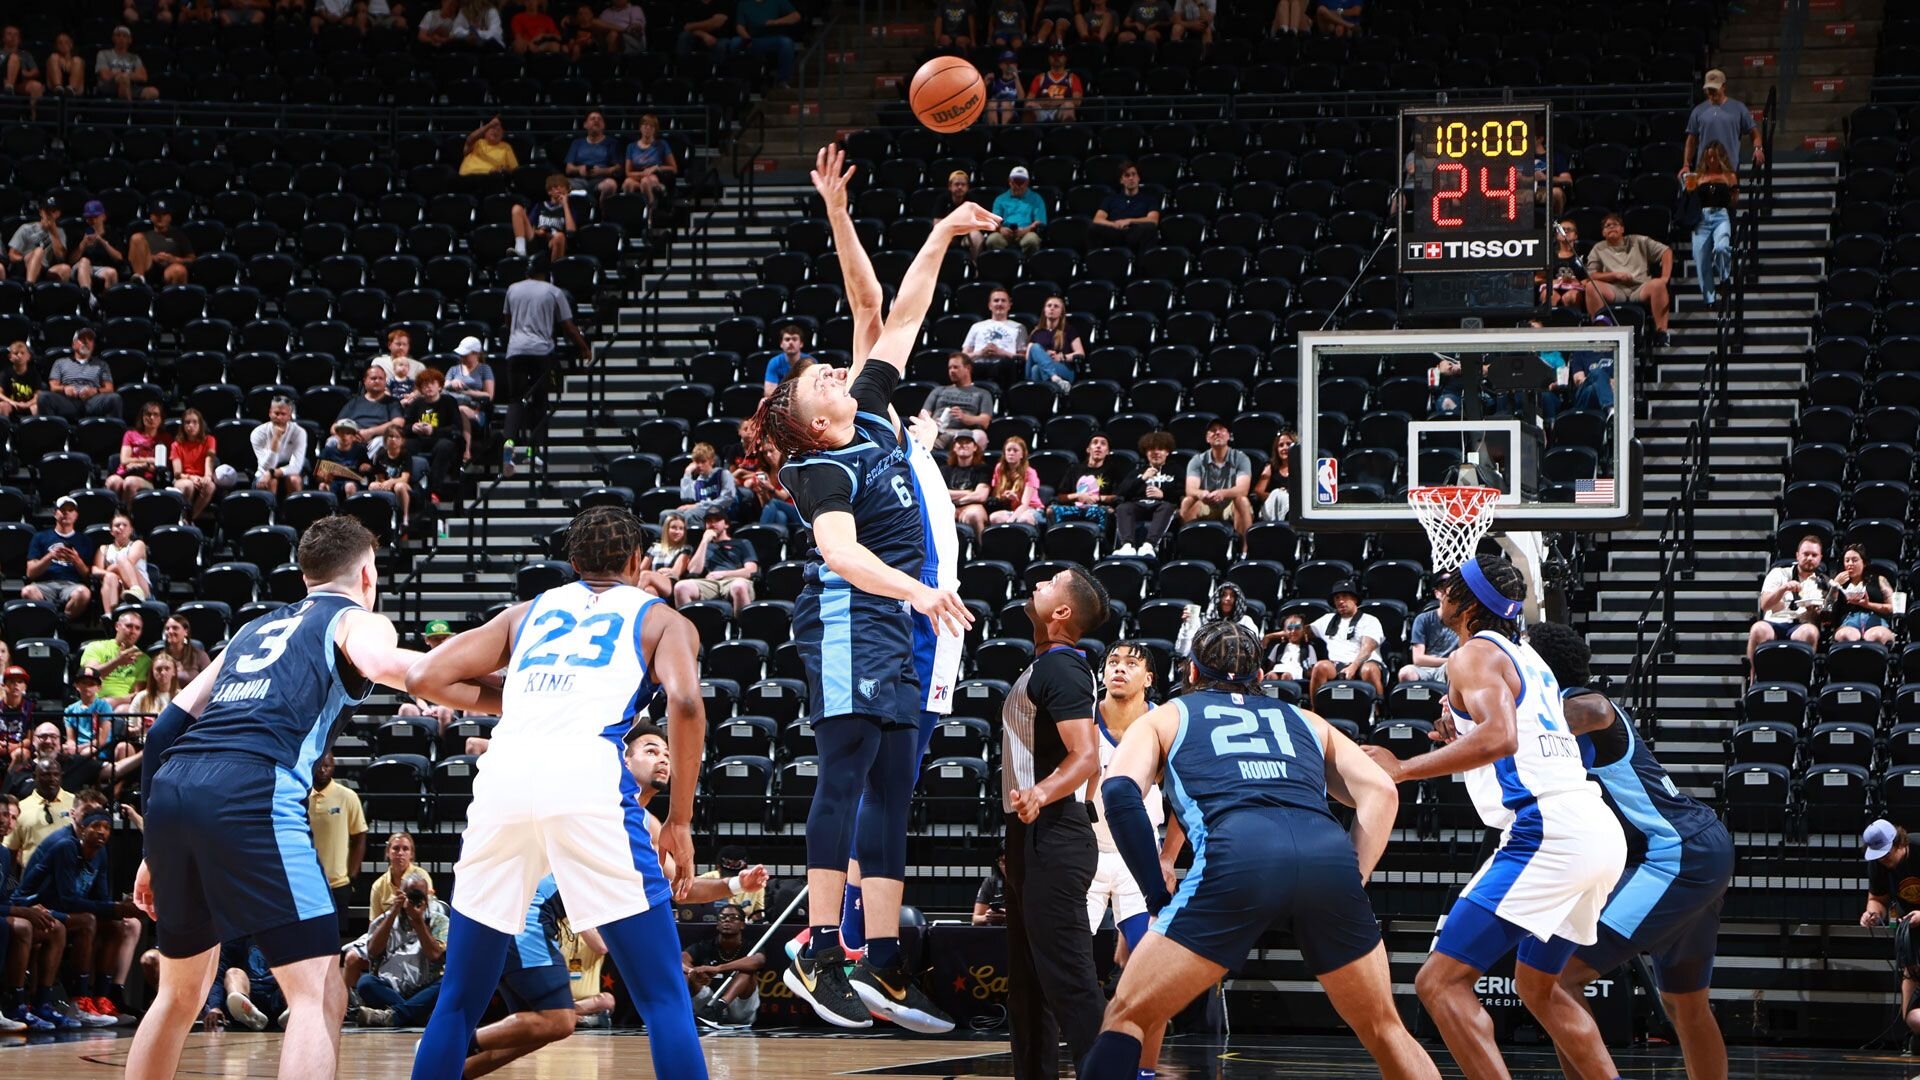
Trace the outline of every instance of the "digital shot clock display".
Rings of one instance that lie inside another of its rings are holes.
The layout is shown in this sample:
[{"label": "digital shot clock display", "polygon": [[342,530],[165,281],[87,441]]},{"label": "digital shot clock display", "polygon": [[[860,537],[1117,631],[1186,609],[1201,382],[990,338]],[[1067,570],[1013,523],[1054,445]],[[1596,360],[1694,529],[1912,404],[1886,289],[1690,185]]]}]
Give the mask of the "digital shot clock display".
[{"label": "digital shot clock display", "polygon": [[1514,270],[1546,270],[1551,257],[1548,122],[1547,105],[1425,106],[1403,109],[1400,115],[1401,183],[1398,216],[1400,267],[1403,272]]}]

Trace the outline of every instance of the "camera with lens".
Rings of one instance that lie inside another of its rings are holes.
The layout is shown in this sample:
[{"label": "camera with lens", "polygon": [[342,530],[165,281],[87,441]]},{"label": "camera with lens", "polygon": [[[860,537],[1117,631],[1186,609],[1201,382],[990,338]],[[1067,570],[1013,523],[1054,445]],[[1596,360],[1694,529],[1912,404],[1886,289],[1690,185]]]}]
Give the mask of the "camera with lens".
[{"label": "camera with lens", "polygon": [[428,898],[425,890],[417,886],[408,887],[405,894],[411,906],[422,907],[427,903]]}]

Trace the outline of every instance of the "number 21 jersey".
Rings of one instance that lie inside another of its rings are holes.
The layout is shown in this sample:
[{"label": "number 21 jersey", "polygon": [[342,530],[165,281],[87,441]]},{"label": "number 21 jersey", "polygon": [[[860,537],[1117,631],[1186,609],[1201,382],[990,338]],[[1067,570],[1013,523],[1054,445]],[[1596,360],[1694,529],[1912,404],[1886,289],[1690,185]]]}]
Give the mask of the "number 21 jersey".
[{"label": "number 21 jersey", "polygon": [[1197,821],[1214,821],[1229,812],[1252,809],[1298,809],[1332,817],[1328,810],[1321,739],[1295,708],[1260,694],[1202,691],[1179,696],[1173,703],[1181,713],[1180,725],[1168,755],[1166,788],[1184,827],[1192,834]]}]

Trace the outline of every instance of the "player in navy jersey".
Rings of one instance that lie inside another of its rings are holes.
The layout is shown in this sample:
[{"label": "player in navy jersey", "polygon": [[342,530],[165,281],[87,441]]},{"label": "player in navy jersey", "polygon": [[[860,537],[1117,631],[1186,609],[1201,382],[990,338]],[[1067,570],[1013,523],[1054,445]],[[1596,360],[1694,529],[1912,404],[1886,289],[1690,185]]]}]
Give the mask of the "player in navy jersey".
[{"label": "player in navy jersey", "polygon": [[1679,1037],[1689,1080],[1724,1080],[1729,1071],[1724,1040],[1708,999],[1722,904],[1733,872],[1734,846],[1730,835],[1711,808],[1681,793],[1620,708],[1604,695],[1588,688],[1590,651],[1586,640],[1571,627],[1556,623],[1535,623],[1528,628],[1529,643],[1549,665],[1562,689],[1564,713],[1594,779],[1598,781],[1628,834],[1630,853],[1626,868],[1600,916],[1599,942],[1579,949],[1560,976],[1561,991],[1584,1004],[1584,986],[1643,952],[1650,953],[1663,1005]]},{"label": "player in navy jersey", "polygon": [[[914,662],[911,609],[950,629],[963,630],[972,620],[956,593],[921,582],[926,538],[900,429],[889,408],[931,300],[947,247],[959,234],[993,227],[994,216],[969,203],[939,222],[909,268],[873,348],[845,373],[822,364],[776,386],[750,421],[749,439],[770,441],[786,459],[780,475],[815,538],[804,589],[794,608],[793,634],[809,676],[809,710],[823,762],[808,822],[809,940],[785,980],[824,1020],[843,1027],[871,1027],[871,1011],[843,970],[845,954],[838,941],[848,859],[857,853],[862,867],[868,951],[850,978],[865,984],[895,1019],[939,1025],[947,1022],[901,972],[897,925],[905,864],[906,819],[917,765],[922,697]],[[863,796],[873,813],[858,814]]]},{"label": "player in navy jersey", "polygon": [[[1193,645],[1188,675],[1189,692],[1135,721],[1121,741],[1101,790],[1113,839],[1157,918],[1126,969],[1104,1021],[1102,1034],[1078,1071],[1085,1080],[1135,1080],[1144,1032],[1160,1025],[1246,959],[1270,924],[1289,928],[1340,1017],[1356,1032],[1385,1077],[1438,1078],[1435,1064],[1404,1027],[1395,1008],[1386,951],[1363,886],[1385,849],[1399,804],[1393,782],[1346,737],[1316,716],[1260,694],[1261,642],[1242,627],[1222,620],[1200,630]],[[1141,796],[1158,778],[1195,851],[1193,866],[1171,899],[1161,876],[1158,848]],[[1357,811],[1350,838],[1327,807],[1329,795]]]},{"label": "player in navy jersey", "polygon": [[[135,902],[154,919],[161,966],[159,994],[137,1032],[127,1067],[132,1077],[172,1077],[213,975],[221,942],[249,935],[267,959],[292,1012],[281,1050],[281,1077],[332,1077],[346,994],[337,972],[339,935],[335,906],[306,821],[313,763],[329,749],[341,721],[377,682],[405,690],[408,669],[422,654],[399,648],[392,622],[374,612],[377,584],[373,535],[351,517],[328,517],[306,529],[297,556],[309,595],[236,631],[221,657],[175,698],[147,735],[141,788],[146,794],[146,857],[136,877]],[[498,707],[498,693],[462,683],[434,700],[461,709]]]}]

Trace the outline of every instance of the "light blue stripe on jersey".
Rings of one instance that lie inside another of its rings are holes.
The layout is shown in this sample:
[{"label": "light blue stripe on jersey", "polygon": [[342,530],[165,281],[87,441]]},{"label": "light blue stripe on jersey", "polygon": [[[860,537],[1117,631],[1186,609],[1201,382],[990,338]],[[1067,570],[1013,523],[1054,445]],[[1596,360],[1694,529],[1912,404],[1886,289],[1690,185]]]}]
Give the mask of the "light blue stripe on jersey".
[{"label": "light blue stripe on jersey", "polygon": [[544,905],[557,891],[557,882],[551,873],[539,882],[532,897],[523,928],[512,942],[521,970],[556,965],[560,961],[551,939],[548,935],[542,918]]},{"label": "light blue stripe on jersey", "polygon": [[1177,913],[1189,902],[1200,887],[1206,863],[1206,842],[1208,834],[1200,807],[1187,794],[1174,765],[1189,728],[1189,715],[1184,701],[1176,698],[1173,703],[1179,711],[1179,726],[1166,758],[1165,777],[1168,791],[1194,854],[1192,864],[1173,899],[1155,919],[1152,929],[1164,935]]},{"label": "light blue stripe on jersey", "polygon": [[356,705],[365,700],[364,696],[355,698],[347,693],[338,669],[337,632],[340,619],[353,608],[341,608],[329,619],[324,640],[330,644],[325,650],[327,668],[330,678],[330,686],[327,697],[313,727],[302,742],[293,773],[296,778],[305,778],[303,788],[310,789],[313,765],[324,752],[332,726],[348,705]]},{"label": "light blue stripe on jersey", "polygon": [[312,841],[308,812],[308,785],[287,769],[277,766],[274,770],[275,787],[271,816],[276,845],[284,873],[294,900],[297,919],[302,921],[336,913],[336,908]]},{"label": "light blue stripe on jersey", "polygon": [[845,587],[823,588],[819,595],[820,618],[822,625],[822,689],[825,700],[823,707],[823,716],[849,715],[854,712],[852,675],[853,667],[853,653],[851,627],[851,605],[853,590]]},{"label": "light blue stripe on jersey", "polygon": [[1644,782],[1633,764],[1640,740],[1634,726],[1617,705],[1612,705],[1627,742],[1625,752],[1614,763],[1588,771],[1601,784],[1621,816],[1647,839],[1645,856],[1609,901],[1603,913],[1603,922],[1630,939],[1681,871],[1684,843],[1678,832],[1648,797]]}]

